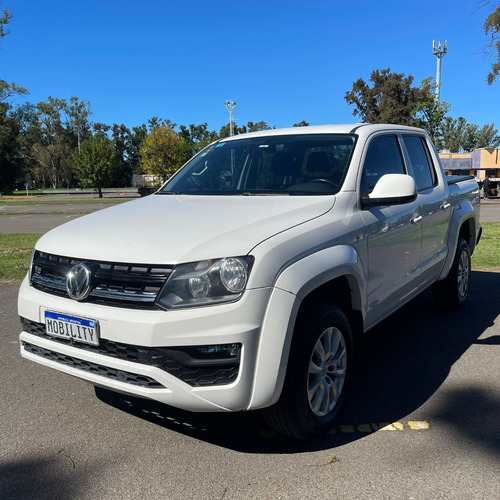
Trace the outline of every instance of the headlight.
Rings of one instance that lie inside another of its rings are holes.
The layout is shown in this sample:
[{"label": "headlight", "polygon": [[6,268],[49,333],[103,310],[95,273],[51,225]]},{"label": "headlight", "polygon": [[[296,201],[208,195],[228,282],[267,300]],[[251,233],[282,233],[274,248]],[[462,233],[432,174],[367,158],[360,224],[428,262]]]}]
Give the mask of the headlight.
[{"label": "headlight", "polygon": [[235,257],[189,263],[176,266],[157,298],[156,302],[161,308],[169,309],[208,305],[238,300],[245,289],[254,258],[248,257]]}]

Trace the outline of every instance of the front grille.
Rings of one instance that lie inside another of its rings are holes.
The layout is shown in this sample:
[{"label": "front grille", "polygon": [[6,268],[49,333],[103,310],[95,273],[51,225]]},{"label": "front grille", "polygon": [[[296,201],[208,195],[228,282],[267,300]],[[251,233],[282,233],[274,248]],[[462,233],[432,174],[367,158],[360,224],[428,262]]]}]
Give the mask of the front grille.
[{"label": "front grille", "polygon": [[48,335],[44,324],[35,322],[22,318],[23,328],[26,332],[51,341],[74,347],[79,349],[114,358],[138,363],[159,368],[176,377],[194,387],[225,385],[235,381],[239,373],[240,357],[217,359],[202,359],[196,356],[196,348],[190,347],[147,347],[115,342],[100,338],[100,344],[96,346],[85,344],[72,343],[68,340]]},{"label": "front grille", "polygon": [[66,287],[66,277],[71,268],[77,264],[83,262],[88,265],[92,272],[91,292],[86,301],[102,305],[139,309],[156,309],[155,302],[157,296],[174,267],[163,265],[128,264],[77,259],[54,255],[39,251],[35,251],[32,267],[31,283],[34,288],[49,294],[68,298]]},{"label": "front grille", "polygon": [[165,388],[159,382],[149,377],[115,369],[69,356],[25,342],[23,345],[25,350],[28,352],[52,361],[84,371],[125,383],[150,388]]}]

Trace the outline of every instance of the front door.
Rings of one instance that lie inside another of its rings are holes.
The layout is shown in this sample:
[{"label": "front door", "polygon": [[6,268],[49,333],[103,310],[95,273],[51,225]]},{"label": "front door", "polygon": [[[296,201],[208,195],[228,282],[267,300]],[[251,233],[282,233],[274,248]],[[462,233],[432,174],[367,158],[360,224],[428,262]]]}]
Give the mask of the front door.
[{"label": "front door", "polygon": [[[406,204],[375,207],[360,211],[365,227],[368,251],[367,288],[367,310],[365,319],[367,328],[371,327],[393,311],[399,305],[407,301],[419,287],[420,279],[421,245],[422,231],[419,200]],[[365,158],[361,182],[361,195],[367,195],[372,191],[379,178],[388,173],[407,173],[399,141],[397,135],[384,135],[374,138],[368,146]]]}]

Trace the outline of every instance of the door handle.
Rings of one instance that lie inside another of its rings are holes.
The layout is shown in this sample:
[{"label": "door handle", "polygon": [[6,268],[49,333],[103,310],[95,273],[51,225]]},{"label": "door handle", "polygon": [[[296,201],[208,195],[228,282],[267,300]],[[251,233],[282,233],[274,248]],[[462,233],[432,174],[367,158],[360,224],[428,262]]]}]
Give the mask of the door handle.
[{"label": "door handle", "polygon": [[446,210],[449,208],[450,208],[451,204],[449,203],[447,203],[443,205],[442,204],[441,209]]},{"label": "door handle", "polygon": [[418,224],[423,218],[423,216],[419,216],[415,217],[411,219],[411,223],[416,224]]}]

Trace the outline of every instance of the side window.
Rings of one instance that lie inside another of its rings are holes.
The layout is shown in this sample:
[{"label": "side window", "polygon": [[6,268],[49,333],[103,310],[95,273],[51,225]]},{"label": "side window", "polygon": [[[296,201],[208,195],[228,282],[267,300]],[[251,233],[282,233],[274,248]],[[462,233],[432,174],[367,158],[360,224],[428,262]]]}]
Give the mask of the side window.
[{"label": "side window", "polygon": [[373,140],[369,146],[365,161],[361,183],[361,189],[362,195],[367,195],[371,193],[379,178],[386,174],[395,173],[405,174],[406,173],[399,144],[396,136],[383,136]]},{"label": "side window", "polygon": [[416,183],[419,191],[423,191],[432,187],[436,184],[436,173],[431,163],[427,148],[422,138],[417,136],[403,136],[403,141],[407,150],[411,165],[415,178]]}]

